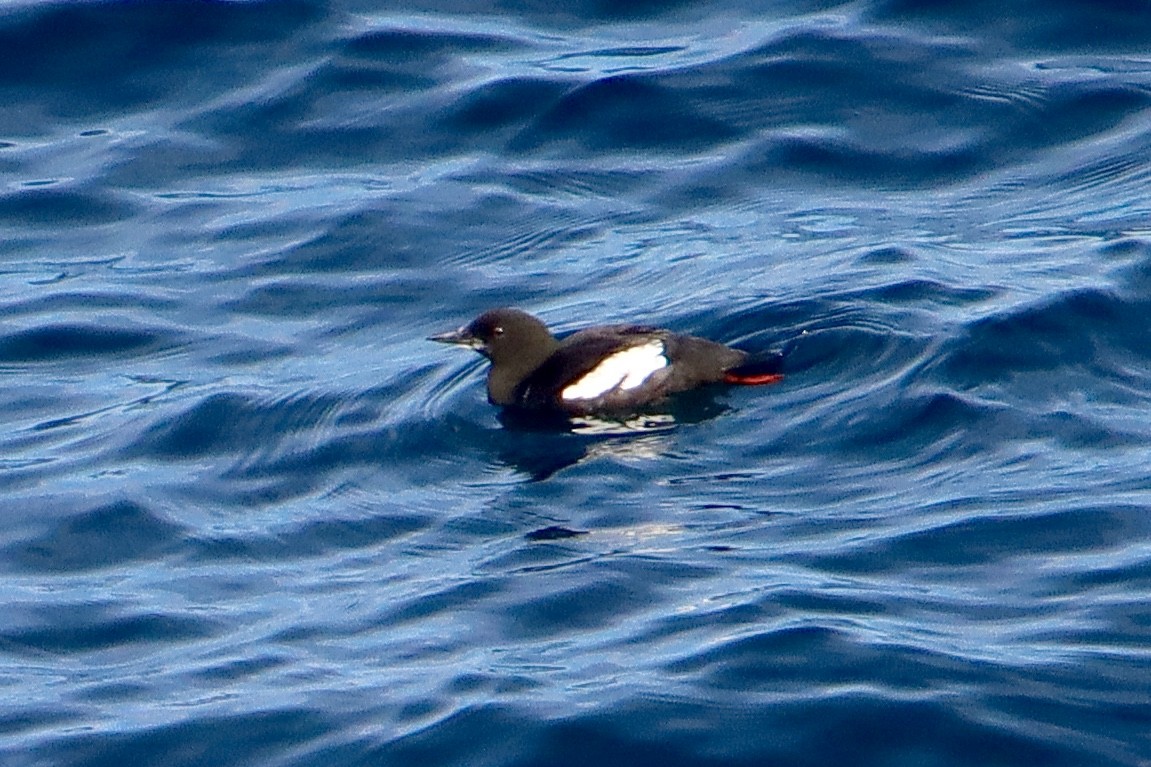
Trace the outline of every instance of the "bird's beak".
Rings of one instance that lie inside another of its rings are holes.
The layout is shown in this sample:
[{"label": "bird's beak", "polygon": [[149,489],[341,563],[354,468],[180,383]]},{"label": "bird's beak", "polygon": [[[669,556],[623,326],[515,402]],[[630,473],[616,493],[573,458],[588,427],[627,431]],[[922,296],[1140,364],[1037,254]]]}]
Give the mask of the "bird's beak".
[{"label": "bird's beak", "polygon": [[456,330],[437,334],[429,336],[427,340],[443,343],[465,346],[474,349],[481,349],[483,345],[482,341],[471,333],[465,326]]}]

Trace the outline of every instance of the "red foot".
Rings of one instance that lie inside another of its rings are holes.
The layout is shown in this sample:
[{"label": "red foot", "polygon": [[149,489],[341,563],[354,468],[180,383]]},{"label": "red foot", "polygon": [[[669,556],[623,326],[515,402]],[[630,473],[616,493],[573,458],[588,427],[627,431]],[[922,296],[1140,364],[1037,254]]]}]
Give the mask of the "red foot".
[{"label": "red foot", "polygon": [[762,385],[776,383],[783,379],[783,374],[746,374],[742,375],[732,372],[727,372],[724,377],[724,381],[729,384],[748,385]]}]

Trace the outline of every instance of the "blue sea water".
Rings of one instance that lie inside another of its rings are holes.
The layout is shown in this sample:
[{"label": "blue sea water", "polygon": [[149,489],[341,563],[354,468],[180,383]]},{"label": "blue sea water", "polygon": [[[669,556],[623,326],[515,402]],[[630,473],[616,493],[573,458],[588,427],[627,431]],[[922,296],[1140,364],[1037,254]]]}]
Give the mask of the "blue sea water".
[{"label": "blue sea water", "polygon": [[[10,2],[0,10],[0,764],[54,765],[1151,765],[1151,5],[1135,0],[628,2],[142,2]],[[641,321],[785,356],[782,384],[702,392],[676,401],[656,427],[618,436],[513,428],[484,401],[482,360],[423,340],[505,303],[534,311],[563,333],[596,322]]]}]

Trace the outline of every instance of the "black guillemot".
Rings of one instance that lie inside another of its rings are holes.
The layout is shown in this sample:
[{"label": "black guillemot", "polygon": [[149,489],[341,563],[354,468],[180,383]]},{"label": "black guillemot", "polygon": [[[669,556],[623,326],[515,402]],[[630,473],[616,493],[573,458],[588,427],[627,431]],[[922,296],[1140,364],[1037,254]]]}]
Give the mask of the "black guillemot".
[{"label": "black guillemot", "polygon": [[576,415],[636,411],[663,400],[667,395],[714,383],[743,384],[765,384],[780,381],[779,360],[751,361],[747,352],[697,337],[642,325],[611,325],[586,328],[558,341],[542,321],[524,311],[501,307],[485,313],[458,330],[431,336],[428,340],[470,347],[491,360],[487,381],[488,400],[495,405],[523,410]]}]

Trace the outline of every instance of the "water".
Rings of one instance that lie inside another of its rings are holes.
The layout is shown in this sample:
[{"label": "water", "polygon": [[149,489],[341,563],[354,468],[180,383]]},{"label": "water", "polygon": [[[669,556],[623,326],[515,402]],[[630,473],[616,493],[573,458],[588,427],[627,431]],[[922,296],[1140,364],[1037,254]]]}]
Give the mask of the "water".
[{"label": "water", "polygon": [[[213,3],[19,2],[0,9],[0,409],[0,691],[0,761],[7,765],[699,764],[1146,765],[1151,759],[1151,479],[1151,58],[1151,15],[1142,2],[736,2],[705,4],[545,4]],[[423,340],[503,303],[533,310],[561,332],[604,321],[646,321],[787,357],[783,384],[694,394],[670,406],[671,419],[624,437],[525,430],[502,423],[483,399],[483,361]]]}]

